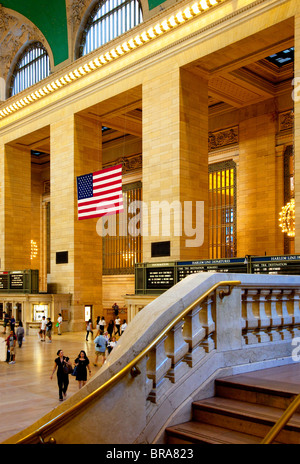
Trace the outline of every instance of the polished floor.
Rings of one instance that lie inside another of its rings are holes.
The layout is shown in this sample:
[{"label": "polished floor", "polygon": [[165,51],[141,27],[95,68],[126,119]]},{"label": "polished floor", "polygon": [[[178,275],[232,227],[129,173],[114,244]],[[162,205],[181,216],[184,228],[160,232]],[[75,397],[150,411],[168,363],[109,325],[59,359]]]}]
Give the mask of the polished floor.
[{"label": "polished floor", "polygon": [[[60,336],[55,334],[52,338],[52,343],[40,342],[37,336],[27,336],[21,348],[16,347],[16,364],[0,363],[0,443],[28,426],[56,407],[59,403],[56,374],[50,379],[57,351],[61,348],[73,363],[81,350],[85,350],[90,360],[92,376],[101,368],[93,366],[94,358],[94,343],[92,339],[86,342],[85,338],[86,332],[78,333],[64,333]],[[235,376],[236,380],[244,384],[248,382],[263,386],[272,386],[277,385],[281,392],[286,390],[296,394],[300,393],[300,361],[289,365],[242,374]],[[78,383],[72,375],[69,382],[68,397],[78,390]],[[5,336],[0,333],[1,338]]]},{"label": "polished floor", "polygon": [[[62,348],[64,355],[69,357],[73,363],[81,350],[85,350],[90,361],[92,376],[101,368],[93,366],[94,360],[94,343],[91,338],[86,343],[84,331],[79,333],[64,333],[60,336],[55,334],[52,338],[52,343],[39,341],[38,336],[26,336],[22,348],[16,347],[16,364],[0,363],[0,443],[28,426],[56,407],[59,403],[57,380],[56,374],[50,379],[57,351]],[[68,397],[78,390],[78,383],[73,376],[69,376],[70,380],[68,391]],[[0,333],[0,337],[6,337]]]}]

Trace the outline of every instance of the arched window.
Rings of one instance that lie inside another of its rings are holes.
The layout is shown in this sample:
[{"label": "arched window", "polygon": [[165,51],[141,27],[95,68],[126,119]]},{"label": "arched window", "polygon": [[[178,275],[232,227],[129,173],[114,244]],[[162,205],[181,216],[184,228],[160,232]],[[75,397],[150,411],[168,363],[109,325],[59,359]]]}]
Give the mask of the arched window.
[{"label": "arched window", "polygon": [[23,52],[18,61],[13,73],[10,90],[10,96],[12,96],[35,84],[50,75],[50,66],[49,57],[46,50],[42,44],[37,42],[32,44]]},{"label": "arched window", "polygon": [[83,56],[87,54],[124,33],[142,22],[142,10],[138,0],[107,0],[105,1],[100,1],[97,6],[93,11],[83,33],[79,52],[79,56]]}]

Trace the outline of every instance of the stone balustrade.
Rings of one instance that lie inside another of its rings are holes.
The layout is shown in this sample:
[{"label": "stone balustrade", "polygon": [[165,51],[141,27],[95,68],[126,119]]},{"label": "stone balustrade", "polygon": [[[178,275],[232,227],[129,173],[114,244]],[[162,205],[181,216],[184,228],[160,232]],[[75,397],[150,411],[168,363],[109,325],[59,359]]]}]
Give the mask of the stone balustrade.
[{"label": "stone balustrade", "polygon": [[[189,420],[191,413],[191,401],[214,395],[214,378],[270,367],[292,362],[293,339],[300,335],[300,276],[283,276],[240,274],[203,273],[191,275],[150,303],[136,314],[95,378],[56,409],[43,418],[38,425],[52,423],[52,429],[44,438],[55,437],[57,443],[80,443],[82,435],[92,443],[118,443],[118,436],[122,443],[163,443],[164,429],[167,425]],[[61,417],[68,409],[85,400],[86,396],[102,386],[120,371],[125,373],[103,393],[66,421],[53,425],[57,416]],[[240,286],[222,285],[211,291],[212,287],[225,280],[229,282],[240,281]],[[131,370],[126,371],[127,364],[133,362],[139,375],[132,376]],[[205,299],[195,305],[195,301],[205,293]],[[105,426],[102,434],[102,419],[105,415]],[[35,423],[30,430],[24,431],[24,435],[35,429]],[[179,316],[189,307],[183,318]]]}]

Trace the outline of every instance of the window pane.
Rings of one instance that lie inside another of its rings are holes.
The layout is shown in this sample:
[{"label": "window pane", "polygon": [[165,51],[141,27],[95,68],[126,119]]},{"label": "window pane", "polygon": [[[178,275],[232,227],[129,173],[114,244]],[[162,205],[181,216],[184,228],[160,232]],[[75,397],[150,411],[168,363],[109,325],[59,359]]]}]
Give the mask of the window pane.
[{"label": "window pane", "polygon": [[130,223],[138,219],[139,211],[135,214],[128,212],[128,206],[134,202],[141,202],[142,188],[140,182],[132,184],[123,185],[123,192],[124,212],[119,214],[113,215],[108,218],[110,233],[104,236],[102,241],[103,249],[103,274],[109,275],[126,274],[134,274],[134,264],[141,262],[142,256],[142,246],[141,233],[133,233],[140,229],[140,223],[137,221],[135,230],[130,230]]},{"label": "window pane", "polygon": [[10,92],[10,96],[13,96],[49,76],[50,72],[50,67],[49,58],[46,50],[41,43],[35,43],[30,46],[23,54],[20,58],[15,68]]},{"label": "window pane", "polygon": [[209,246],[211,259],[224,258],[228,258],[236,256],[236,168],[233,160],[220,163],[216,163],[209,166]]},{"label": "window pane", "polygon": [[102,2],[92,14],[87,27],[86,31],[83,36],[80,51],[80,56],[84,56],[94,50],[124,33],[136,26],[142,22],[142,11],[138,0],[108,0],[103,4]]}]

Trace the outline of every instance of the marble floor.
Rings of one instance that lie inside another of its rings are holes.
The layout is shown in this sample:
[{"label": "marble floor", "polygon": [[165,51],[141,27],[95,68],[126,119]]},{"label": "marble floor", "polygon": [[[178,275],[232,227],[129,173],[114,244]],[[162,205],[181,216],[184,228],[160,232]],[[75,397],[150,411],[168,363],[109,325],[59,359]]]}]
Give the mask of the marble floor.
[{"label": "marble floor", "polygon": [[[52,343],[39,341],[37,335],[26,336],[22,348],[16,347],[16,364],[0,363],[0,443],[28,426],[59,405],[56,372],[51,381],[50,376],[52,372],[57,351],[61,348],[73,363],[81,350],[85,350],[90,360],[92,376],[101,368],[93,366],[94,358],[94,343],[91,338],[86,343],[84,331],[79,333],[64,333],[60,336],[55,334],[52,338]],[[68,397],[78,390],[78,383],[73,376],[69,376],[70,380],[68,391]],[[6,337],[3,333],[0,337]]]}]

